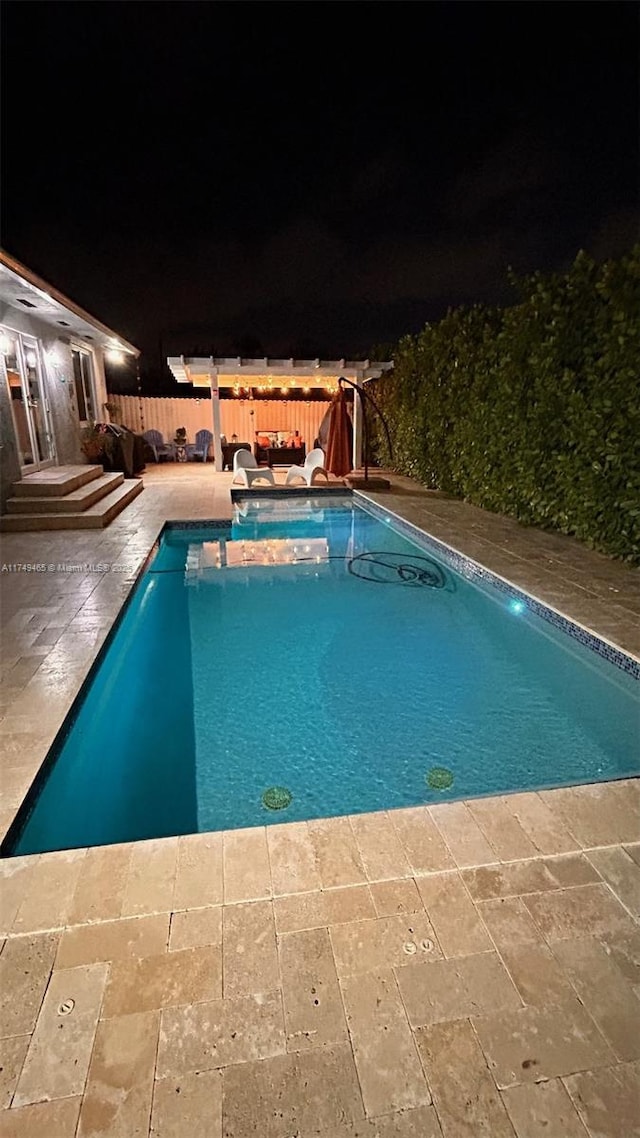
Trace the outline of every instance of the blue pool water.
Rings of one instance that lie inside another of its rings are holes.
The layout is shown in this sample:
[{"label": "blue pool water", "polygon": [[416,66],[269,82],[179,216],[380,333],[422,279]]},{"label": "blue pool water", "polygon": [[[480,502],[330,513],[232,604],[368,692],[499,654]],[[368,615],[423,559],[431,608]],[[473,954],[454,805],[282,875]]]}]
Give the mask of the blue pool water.
[{"label": "blue pool water", "polygon": [[[22,832],[14,831],[9,852],[23,853],[384,809],[464,797],[617,778],[638,773],[638,684],[632,677],[532,612],[525,598],[515,600],[468,569],[457,574],[446,561],[347,499],[295,499],[245,501],[231,526],[167,529],[67,730],[65,739],[22,815]],[[288,808],[272,813],[261,803],[264,790],[277,785],[293,795]],[[426,780],[432,768],[444,768],[454,779],[448,789],[431,789]]]}]

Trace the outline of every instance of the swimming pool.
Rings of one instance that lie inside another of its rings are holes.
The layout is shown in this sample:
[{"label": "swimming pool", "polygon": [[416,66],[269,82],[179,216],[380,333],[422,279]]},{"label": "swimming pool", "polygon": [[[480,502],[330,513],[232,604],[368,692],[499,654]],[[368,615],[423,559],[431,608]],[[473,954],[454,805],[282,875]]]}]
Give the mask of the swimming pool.
[{"label": "swimming pool", "polygon": [[409,525],[345,497],[280,497],[240,501],[232,523],[168,525],[118,624],[85,685],[2,849],[16,854],[369,811],[490,794],[620,778],[638,773],[638,664]]}]

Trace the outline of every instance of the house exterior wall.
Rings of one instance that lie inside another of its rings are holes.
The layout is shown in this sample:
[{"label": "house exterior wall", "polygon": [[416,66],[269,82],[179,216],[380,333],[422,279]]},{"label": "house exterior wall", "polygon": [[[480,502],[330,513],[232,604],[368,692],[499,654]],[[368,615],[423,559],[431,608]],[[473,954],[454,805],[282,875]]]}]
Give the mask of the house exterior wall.
[{"label": "house exterior wall", "polygon": [[[92,353],[97,413],[100,418],[106,417],[103,406],[107,399],[103,352],[101,348],[81,338],[61,337],[56,330],[41,320],[6,305],[0,305],[0,323],[13,330],[31,336],[39,341],[42,353],[44,382],[50,414],[55,450],[55,461],[57,465],[82,463],[87,461],[81,449],[81,429],[76,400],[71,351],[73,346],[82,347]],[[21,477],[19,457],[15,438],[6,373],[3,359],[0,380],[0,497],[2,513],[11,491],[11,483]]]}]

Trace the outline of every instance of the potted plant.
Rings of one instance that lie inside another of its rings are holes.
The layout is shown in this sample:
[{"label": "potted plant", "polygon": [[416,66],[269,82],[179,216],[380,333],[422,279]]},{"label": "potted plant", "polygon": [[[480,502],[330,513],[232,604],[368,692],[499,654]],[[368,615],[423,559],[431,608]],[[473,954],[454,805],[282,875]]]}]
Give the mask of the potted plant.
[{"label": "potted plant", "polygon": [[107,424],[92,423],[81,430],[81,449],[90,462],[101,462],[111,456],[113,437],[108,431]]},{"label": "potted plant", "polygon": [[176,428],[176,430],[173,442],[175,450],[175,458],[177,462],[187,462],[187,435],[186,428],[182,427]]}]

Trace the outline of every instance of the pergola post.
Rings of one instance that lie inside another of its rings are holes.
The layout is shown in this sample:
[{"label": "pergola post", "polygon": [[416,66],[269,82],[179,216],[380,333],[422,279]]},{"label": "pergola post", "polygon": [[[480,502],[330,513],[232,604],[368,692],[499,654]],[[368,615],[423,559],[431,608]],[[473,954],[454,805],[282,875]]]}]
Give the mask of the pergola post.
[{"label": "pergola post", "polygon": [[215,471],[220,472],[223,470],[223,456],[221,440],[221,427],[220,404],[218,378],[217,373],[212,374],[210,379],[211,389],[212,419],[214,458]]},{"label": "pergola post", "polygon": [[[360,469],[362,465],[362,450],[363,428],[362,417],[363,413],[362,408],[362,399],[358,393],[354,391],[353,406],[353,444],[352,463],[354,471]],[[359,369],[356,373],[354,380],[358,388],[362,387],[363,381],[363,372]]]}]

